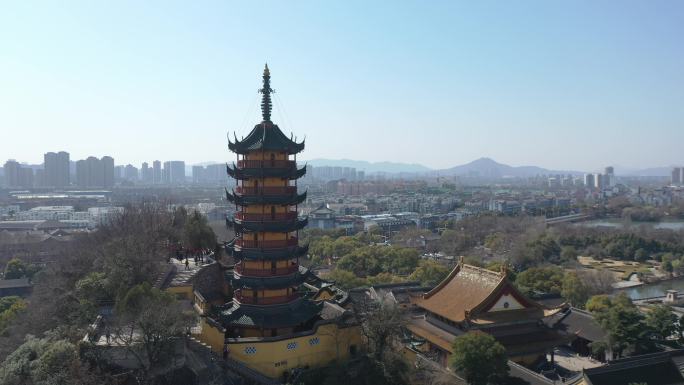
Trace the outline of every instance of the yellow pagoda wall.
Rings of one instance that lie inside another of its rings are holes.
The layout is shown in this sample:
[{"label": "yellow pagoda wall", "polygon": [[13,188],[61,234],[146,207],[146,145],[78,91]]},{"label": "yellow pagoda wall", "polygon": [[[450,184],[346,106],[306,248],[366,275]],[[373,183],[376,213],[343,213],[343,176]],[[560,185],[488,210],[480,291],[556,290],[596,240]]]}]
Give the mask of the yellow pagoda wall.
[{"label": "yellow pagoda wall", "polygon": [[263,151],[256,151],[245,155],[245,160],[271,160],[271,154],[274,154],[276,160],[288,160],[289,156],[283,152]]},{"label": "yellow pagoda wall", "polygon": [[244,207],[242,211],[246,213],[255,214],[271,214],[271,206],[275,206],[275,213],[285,213],[290,211],[288,206],[278,205],[253,205]]},{"label": "yellow pagoda wall", "polygon": [[[291,234],[278,232],[259,232],[259,237],[257,238],[261,241],[276,240],[285,240],[289,238],[294,237],[294,233]],[[251,233],[243,234],[242,238],[246,240],[254,240],[255,234]]]},{"label": "yellow pagoda wall", "polygon": [[262,186],[271,187],[281,187],[288,186],[288,181],[278,177],[266,177],[262,178],[252,178],[243,181],[243,187],[255,187],[255,181],[259,180],[259,186],[264,187]]},{"label": "yellow pagoda wall", "polygon": [[[320,325],[315,333],[310,335],[276,341],[256,341],[233,343],[229,343],[230,357],[272,378],[278,378],[291,369],[307,366],[312,367],[319,367],[327,365],[336,360],[347,360],[350,356],[350,349],[352,345],[356,346],[357,352],[364,346],[359,327],[352,327],[340,329],[334,324]],[[291,350],[287,348],[293,346],[297,346]]]},{"label": "yellow pagoda wall", "polygon": [[[285,296],[289,294],[287,288],[283,289],[263,289],[257,290],[257,294],[259,298],[265,298],[274,297]],[[242,289],[243,296],[251,297],[254,291],[250,289]],[[293,288],[292,292],[295,290]]]},{"label": "yellow pagoda wall", "polygon": [[[245,268],[252,269],[257,269],[270,270],[272,266],[270,261],[253,261],[245,260],[241,262]],[[277,260],[276,263],[276,268],[283,268],[288,267],[292,264],[290,260]]]}]

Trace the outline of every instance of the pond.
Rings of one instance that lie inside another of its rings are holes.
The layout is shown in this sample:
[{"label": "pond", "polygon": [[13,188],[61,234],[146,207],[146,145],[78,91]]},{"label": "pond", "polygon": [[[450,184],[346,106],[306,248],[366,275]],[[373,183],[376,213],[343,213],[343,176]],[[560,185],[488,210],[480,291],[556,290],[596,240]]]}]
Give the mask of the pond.
[{"label": "pond", "polygon": [[677,278],[677,279],[659,282],[659,283],[643,285],[620,290],[615,292],[623,291],[632,299],[637,299],[655,297],[664,296],[667,290],[676,290],[684,296],[684,278]]}]

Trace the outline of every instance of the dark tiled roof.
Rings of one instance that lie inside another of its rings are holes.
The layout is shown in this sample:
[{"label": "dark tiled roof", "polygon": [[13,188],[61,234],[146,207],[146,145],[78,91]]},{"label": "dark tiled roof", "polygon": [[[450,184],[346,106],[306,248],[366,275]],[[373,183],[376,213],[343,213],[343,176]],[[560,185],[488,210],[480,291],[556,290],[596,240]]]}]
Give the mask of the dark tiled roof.
[{"label": "dark tiled roof", "polygon": [[574,308],[570,308],[565,312],[557,315],[550,319],[547,324],[556,328],[578,336],[591,342],[604,340],[606,338],[607,334],[595,321],[593,317],[590,313]]},{"label": "dark tiled roof", "polygon": [[292,274],[283,276],[267,277],[254,277],[242,276],[234,270],[232,276],[229,276],[230,281],[234,287],[265,288],[280,288],[288,286],[295,286],[300,284],[304,281],[306,277],[298,271]]},{"label": "dark tiled roof", "polygon": [[0,280],[0,289],[17,288],[23,288],[30,287],[32,286],[28,278],[20,278],[18,279],[14,279]]},{"label": "dark tiled roof", "polygon": [[624,385],[632,383],[645,383],[649,385],[667,385],[684,384],[684,377],[677,366],[673,361],[673,356],[681,356],[684,351],[676,351],[657,353],[627,358],[613,361],[606,366],[584,370],[583,375],[586,382],[590,385]]},{"label": "dark tiled roof", "polygon": [[301,152],[304,148],[304,141],[297,143],[283,134],[279,127],[271,122],[263,122],[256,125],[252,131],[242,140],[237,140],[234,142],[229,142],[229,149],[238,153],[245,153],[249,151],[262,150],[286,151],[291,154]]},{"label": "dark tiled roof", "polygon": [[253,306],[241,304],[231,303],[229,308],[218,311],[218,317],[223,326],[236,325],[253,327],[270,328],[294,326],[305,323],[318,316],[321,312],[323,304],[319,304],[306,300],[301,299],[288,304],[273,306]]},{"label": "dark tiled roof", "polygon": [[508,376],[520,379],[524,381],[530,385],[550,385],[555,383],[555,382],[545,377],[544,376],[529,369],[510,360],[508,363],[510,371]]}]

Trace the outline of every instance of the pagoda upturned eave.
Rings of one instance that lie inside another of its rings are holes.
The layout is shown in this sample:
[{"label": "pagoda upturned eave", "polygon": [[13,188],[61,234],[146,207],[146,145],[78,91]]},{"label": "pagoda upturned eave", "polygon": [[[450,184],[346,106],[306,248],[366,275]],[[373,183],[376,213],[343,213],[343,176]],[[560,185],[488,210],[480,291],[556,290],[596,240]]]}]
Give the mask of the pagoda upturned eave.
[{"label": "pagoda upturned eave", "polygon": [[281,275],[270,277],[257,277],[241,275],[235,271],[230,279],[234,287],[243,287],[251,289],[260,289],[258,290],[267,289],[283,289],[289,287],[297,286],[304,282],[306,278],[306,274],[302,274],[298,271],[287,275]]},{"label": "pagoda upturned eave", "polygon": [[305,323],[318,316],[322,308],[323,303],[314,303],[301,298],[290,303],[279,305],[267,306],[233,303],[231,308],[219,312],[219,319],[224,326],[233,325],[233,326],[254,327],[269,328],[294,326]]},{"label": "pagoda upturned eave", "polygon": [[281,131],[277,125],[269,121],[265,121],[256,125],[250,133],[243,139],[239,141],[236,137],[234,142],[229,140],[228,146],[230,150],[238,154],[246,154],[256,151],[284,151],[291,155],[296,154],[303,151],[305,146],[305,140],[299,143],[288,137]]}]

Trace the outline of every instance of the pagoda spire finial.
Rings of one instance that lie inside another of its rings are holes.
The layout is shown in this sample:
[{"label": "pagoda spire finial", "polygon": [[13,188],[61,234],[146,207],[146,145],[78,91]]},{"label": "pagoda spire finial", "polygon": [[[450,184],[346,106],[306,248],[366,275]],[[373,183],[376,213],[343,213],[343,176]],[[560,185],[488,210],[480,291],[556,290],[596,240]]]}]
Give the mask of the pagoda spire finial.
[{"label": "pagoda spire finial", "polygon": [[263,74],[263,88],[258,91],[262,94],[261,108],[262,112],[262,117],[264,122],[270,122],[271,110],[272,110],[271,93],[275,92],[270,87],[270,71],[266,62]]}]

